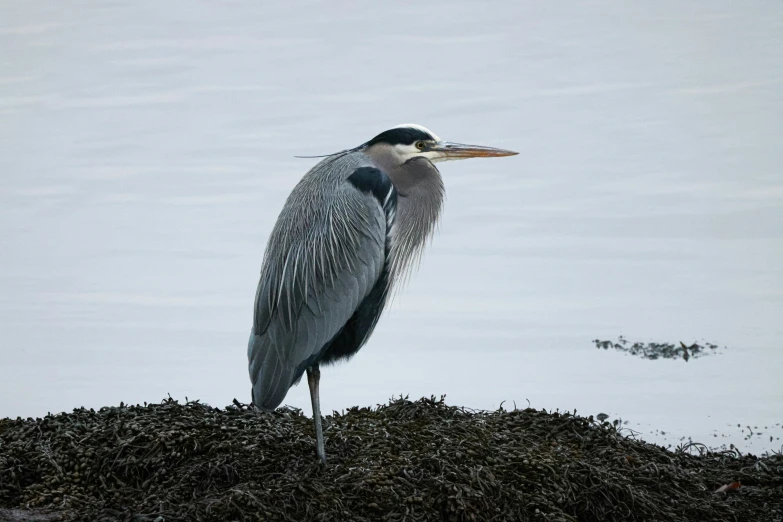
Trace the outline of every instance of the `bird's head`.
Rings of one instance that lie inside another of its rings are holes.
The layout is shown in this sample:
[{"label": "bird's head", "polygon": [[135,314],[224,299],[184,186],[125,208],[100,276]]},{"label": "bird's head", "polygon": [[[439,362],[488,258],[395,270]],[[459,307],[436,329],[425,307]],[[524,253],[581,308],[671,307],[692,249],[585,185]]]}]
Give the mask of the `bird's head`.
[{"label": "bird's head", "polygon": [[489,147],[448,142],[442,140],[436,135],[424,127],[416,124],[403,124],[383,132],[364,144],[360,148],[367,154],[382,163],[391,163],[398,166],[417,158],[425,158],[431,162],[465,159],[476,157],[498,157],[516,155],[518,152]]}]

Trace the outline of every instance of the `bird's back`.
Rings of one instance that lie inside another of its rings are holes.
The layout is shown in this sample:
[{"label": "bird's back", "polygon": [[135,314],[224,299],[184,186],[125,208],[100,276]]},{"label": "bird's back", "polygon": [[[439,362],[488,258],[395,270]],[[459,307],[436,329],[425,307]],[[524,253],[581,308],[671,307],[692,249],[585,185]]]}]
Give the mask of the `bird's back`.
[{"label": "bird's back", "polygon": [[248,346],[249,371],[253,387],[253,401],[260,409],[273,409],[281,403],[291,385],[298,381],[307,367],[327,357],[325,361],[353,354],[366,340],[383,308],[388,282],[385,277],[388,248],[388,232],[393,216],[394,189],[389,180],[364,154],[358,152],[327,158],[306,174],[290,195],[276,223],[267,246],[256,297],[254,320]]}]

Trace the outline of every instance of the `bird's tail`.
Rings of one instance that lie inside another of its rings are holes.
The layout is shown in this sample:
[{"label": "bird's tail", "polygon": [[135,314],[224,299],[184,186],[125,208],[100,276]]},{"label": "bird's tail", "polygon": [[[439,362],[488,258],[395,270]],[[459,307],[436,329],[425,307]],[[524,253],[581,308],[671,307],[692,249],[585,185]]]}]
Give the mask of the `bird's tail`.
[{"label": "bird's tail", "polygon": [[252,401],[256,408],[267,411],[272,411],[282,403],[291,385],[293,370],[279,358],[268,337],[255,335],[255,331],[251,331],[248,346],[249,371],[252,384],[252,389],[251,393]]}]

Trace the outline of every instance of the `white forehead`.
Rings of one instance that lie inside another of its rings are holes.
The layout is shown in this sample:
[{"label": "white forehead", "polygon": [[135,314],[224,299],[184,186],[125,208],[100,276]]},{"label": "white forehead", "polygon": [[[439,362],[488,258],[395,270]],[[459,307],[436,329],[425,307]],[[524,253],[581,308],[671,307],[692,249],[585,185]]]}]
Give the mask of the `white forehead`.
[{"label": "white forehead", "polygon": [[392,128],[410,128],[425,132],[432,136],[436,141],[441,141],[439,137],[434,133],[428,129],[423,126],[417,124],[409,123],[398,125]]}]

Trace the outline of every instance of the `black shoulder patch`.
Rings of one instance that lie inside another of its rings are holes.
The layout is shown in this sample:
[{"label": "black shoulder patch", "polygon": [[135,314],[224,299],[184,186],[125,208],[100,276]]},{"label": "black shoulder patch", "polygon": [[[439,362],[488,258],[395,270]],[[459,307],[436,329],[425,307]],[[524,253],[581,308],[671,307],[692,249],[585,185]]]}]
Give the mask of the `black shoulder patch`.
[{"label": "black shoulder patch", "polygon": [[378,201],[382,207],[387,203],[387,199],[393,189],[393,186],[388,176],[379,169],[372,167],[359,167],[348,178],[349,182],[360,191],[371,193]]},{"label": "black shoulder patch", "polygon": [[383,132],[365,144],[369,146],[379,143],[387,143],[391,145],[404,144],[408,145],[420,140],[433,140],[434,138],[428,133],[419,129],[410,127],[398,127]]}]

